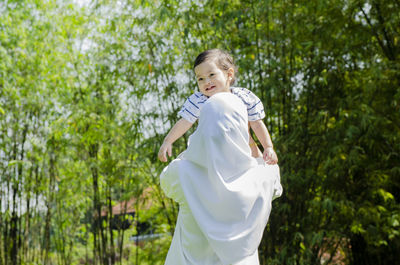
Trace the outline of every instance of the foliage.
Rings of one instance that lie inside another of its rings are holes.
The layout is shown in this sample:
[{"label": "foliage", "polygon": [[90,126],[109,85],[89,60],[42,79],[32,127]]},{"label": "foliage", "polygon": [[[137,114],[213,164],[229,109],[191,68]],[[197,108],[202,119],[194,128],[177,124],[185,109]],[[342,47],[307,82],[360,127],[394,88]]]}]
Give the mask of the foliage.
[{"label": "foliage", "polygon": [[[399,194],[400,84],[399,3],[391,0],[349,0],[303,1],[299,0],[233,1],[124,0],[120,1],[57,1],[30,0],[0,2],[0,217],[0,264],[103,264],[116,263],[163,264],[176,220],[177,206],[161,192],[157,177],[164,165],[157,161],[156,154],[165,133],[177,119],[176,114],[185,98],[197,89],[192,70],[193,59],[201,50],[216,47],[232,52],[239,69],[237,85],[249,88],[263,100],[267,115],[265,121],[271,133],[280,161],[284,194],[276,201],[259,251],[261,264],[394,264],[400,244],[399,228],[400,224]],[[131,228],[126,231],[111,229],[113,205],[136,197],[136,215]],[[139,232],[135,225],[139,222],[151,223],[152,231],[166,236],[135,247],[129,238]],[[174,144],[174,156],[186,148],[187,135]]]}]

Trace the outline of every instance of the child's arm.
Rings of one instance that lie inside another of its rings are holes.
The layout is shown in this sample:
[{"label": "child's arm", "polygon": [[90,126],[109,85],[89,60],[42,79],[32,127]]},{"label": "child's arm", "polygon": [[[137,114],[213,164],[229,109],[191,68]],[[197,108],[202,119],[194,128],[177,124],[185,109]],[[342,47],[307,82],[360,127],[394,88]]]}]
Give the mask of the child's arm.
[{"label": "child's arm", "polygon": [[160,148],[158,153],[158,157],[160,161],[165,162],[167,162],[167,158],[166,154],[168,153],[168,156],[172,156],[172,144],[185,133],[190,129],[193,124],[182,117],[172,128],[164,139],[163,143]]},{"label": "child's arm", "polygon": [[255,142],[250,132],[250,122],[249,125],[249,145],[251,150],[252,156],[256,158],[258,157],[262,157],[263,155]]},{"label": "child's arm", "polygon": [[262,120],[258,120],[256,121],[250,121],[250,126],[256,135],[258,139],[262,145],[264,149],[263,156],[264,160],[269,164],[277,164],[278,160],[277,156],[273,148],[272,140],[266,127]]}]

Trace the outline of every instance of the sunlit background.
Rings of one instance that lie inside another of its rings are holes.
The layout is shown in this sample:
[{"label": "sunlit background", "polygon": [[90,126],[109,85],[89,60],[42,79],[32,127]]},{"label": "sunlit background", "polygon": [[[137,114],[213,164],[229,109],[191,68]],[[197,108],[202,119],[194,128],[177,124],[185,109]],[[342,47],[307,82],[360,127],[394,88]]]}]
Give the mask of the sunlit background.
[{"label": "sunlit background", "polygon": [[[28,1],[0,1],[0,264],[163,264],[172,236],[178,210],[177,205],[166,197],[160,189],[158,176],[165,165],[157,160],[158,149],[166,133],[178,118],[177,114],[187,96],[197,89],[192,70],[193,61],[199,52],[214,47],[228,50],[240,68],[236,85],[250,89],[262,100],[267,115],[264,121],[270,131],[280,163],[284,195],[273,203],[273,210],[259,250],[260,264],[356,264],[371,265],[396,263],[400,246],[399,190],[400,186],[400,43],[400,4],[393,0],[353,0],[299,1],[295,0],[233,1],[152,1],[26,0]],[[174,157],[186,148],[188,134],[174,144]]]}]

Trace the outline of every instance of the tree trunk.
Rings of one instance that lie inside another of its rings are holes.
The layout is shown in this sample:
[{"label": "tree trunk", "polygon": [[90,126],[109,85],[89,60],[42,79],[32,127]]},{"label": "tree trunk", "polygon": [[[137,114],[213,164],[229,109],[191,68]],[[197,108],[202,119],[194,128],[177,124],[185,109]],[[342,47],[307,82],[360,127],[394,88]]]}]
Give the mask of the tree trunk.
[{"label": "tree trunk", "polygon": [[108,203],[108,207],[109,211],[108,216],[108,222],[110,238],[110,258],[111,264],[115,264],[115,249],[114,242],[113,231],[111,223],[113,217],[112,208],[111,188],[111,187],[110,183],[108,186],[108,199],[107,197]]}]

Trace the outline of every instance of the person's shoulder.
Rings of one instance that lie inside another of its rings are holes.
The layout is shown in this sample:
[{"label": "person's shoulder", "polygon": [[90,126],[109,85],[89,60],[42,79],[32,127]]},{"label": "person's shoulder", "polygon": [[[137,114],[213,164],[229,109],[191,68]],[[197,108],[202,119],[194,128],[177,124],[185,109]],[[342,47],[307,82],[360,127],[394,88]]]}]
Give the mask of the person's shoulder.
[{"label": "person's shoulder", "polygon": [[203,98],[205,96],[201,93],[199,92],[195,92],[188,96],[181,109],[178,113],[178,115],[190,122],[193,123],[197,120],[200,114],[200,111],[204,102],[205,102]]},{"label": "person's shoulder", "polygon": [[248,89],[243,87],[231,87],[231,91],[233,94],[245,96],[252,95],[253,95],[255,94]]},{"label": "person's shoulder", "polygon": [[209,98],[202,93],[198,91],[197,91],[193,93],[192,96],[200,99],[207,99]]},{"label": "person's shoulder", "polygon": [[199,104],[201,104],[208,100],[208,97],[206,96],[202,93],[198,91],[194,92],[189,98],[193,101],[194,101]]},{"label": "person's shoulder", "polygon": [[231,90],[233,94],[247,94],[251,93],[251,91],[244,87],[231,87]]},{"label": "person's shoulder", "polygon": [[185,103],[187,105],[189,104],[195,106],[196,108],[201,106],[201,105],[207,101],[208,97],[207,97],[203,94],[200,92],[196,91],[188,97]]},{"label": "person's shoulder", "polygon": [[243,100],[245,104],[249,105],[250,104],[254,101],[259,101],[259,99],[253,92],[246,88],[242,87],[231,87],[231,92],[236,95]]},{"label": "person's shoulder", "polygon": [[262,103],[260,99],[251,91],[245,88],[241,87],[231,87],[231,92],[239,97],[247,107],[247,109],[249,117],[249,121],[254,121],[262,119],[265,117],[264,108]]},{"label": "person's shoulder", "polygon": [[207,97],[205,95],[198,91],[197,91],[193,93],[187,98],[194,99],[207,99]]}]

